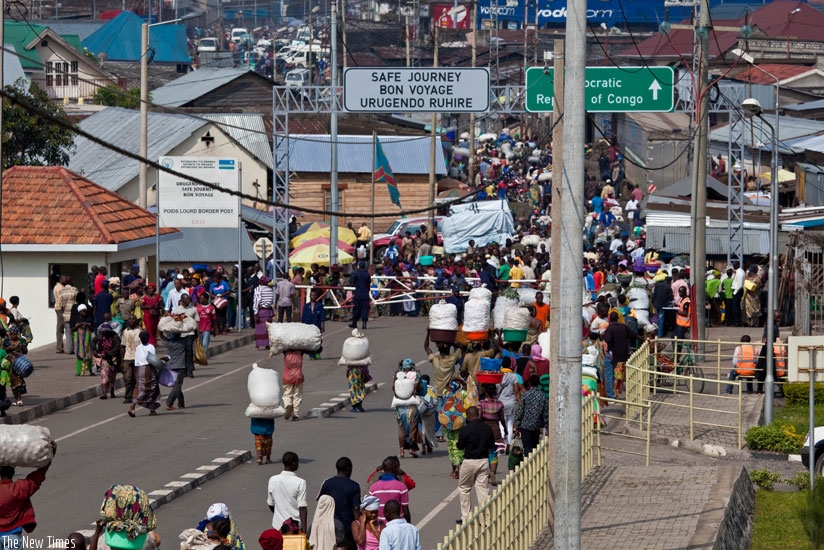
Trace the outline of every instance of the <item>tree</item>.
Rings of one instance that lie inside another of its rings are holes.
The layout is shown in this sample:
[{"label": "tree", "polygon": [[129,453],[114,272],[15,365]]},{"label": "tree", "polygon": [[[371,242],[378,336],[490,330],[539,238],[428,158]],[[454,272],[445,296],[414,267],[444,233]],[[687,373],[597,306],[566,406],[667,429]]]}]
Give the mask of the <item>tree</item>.
[{"label": "tree", "polygon": [[124,92],[116,85],[112,84],[104,87],[99,87],[95,93],[93,100],[96,104],[108,106],[113,106],[131,109],[138,109],[140,106],[140,88],[133,88]]},{"label": "tree", "polygon": [[[61,107],[50,100],[46,92],[32,83],[28,90],[19,85],[7,85],[4,89],[8,97],[4,97],[2,103],[3,114],[2,127],[2,166],[3,170],[15,165],[64,165],[68,163],[70,154],[74,148],[74,135],[71,122]],[[37,111],[42,111],[65,124],[58,124],[42,116]]]}]

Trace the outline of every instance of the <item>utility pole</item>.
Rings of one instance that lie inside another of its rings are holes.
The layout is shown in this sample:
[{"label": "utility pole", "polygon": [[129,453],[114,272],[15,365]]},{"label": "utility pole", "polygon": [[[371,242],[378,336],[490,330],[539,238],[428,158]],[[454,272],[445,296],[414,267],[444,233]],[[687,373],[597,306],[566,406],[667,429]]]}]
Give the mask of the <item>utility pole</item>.
[{"label": "utility pole", "polygon": [[562,178],[560,182],[553,182],[553,188],[561,186],[561,226],[560,277],[565,286],[554,309],[569,325],[559,334],[558,383],[557,417],[555,440],[556,471],[555,548],[567,550],[579,550],[581,546],[581,421],[580,388],[582,368],[579,316],[583,291],[581,264],[583,253],[584,157],[586,38],[586,0],[570,0],[567,5],[566,38],[569,54],[565,59],[565,72],[558,78],[564,78],[564,117]]},{"label": "utility pole", "polygon": [[[469,119],[469,145],[470,153],[468,161],[468,183],[473,186],[476,168],[476,162],[475,157],[476,153],[475,144],[475,134],[476,114],[472,112]],[[471,53],[471,67],[475,69],[477,58],[477,19],[477,2],[473,2],[471,10],[471,30],[472,34]]]},{"label": "utility pole", "polygon": [[342,43],[343,47],[343,54],[342,59],[344,72],[348,66],[347,57],[348,49],[348,45],[346,31],[346,16],[345,18],[346,10],[346,4],[345,0],[341,0],[341,9],[339,9],[341,20]]},{"label": "utility pole", "polygon": [[[337,72],[337,5],[333,2],[331,6],[331,63],[332,111],[330,117],[331,148],[330,187],[332,216],[330,222],[330,267],[338,262],[338,220],[337,213],[339,208],[338,201],[338,161],[337,156],[338,146],[337,87],[338,83]],[[312,54],[310,46],[310,60]]]},{"label": "utility pole", "polygon": [[[553,49],[554,77],[553,117],[555,124],[552,137],[552,163],[554,180],[552,186],[551,219],[558,222],[552,224],[550,258],[551,276],[549,301],[553,308],[558,302],[563,291],[560,274],[562,241],[561,236],[562,200],[561,169],[563,162],[563,137],[564,125],[562,116],[564,111],[564,72],[565,40],[556,38]],[[550,380],[558,380],[559,350],[559,336],[565,329],[562,325],[563,318],[559,315],[550,316]],[[549,506],[550,514],[549,521],[550,529],[553,534],[555,529],[554,515],[555,509],[556,461],[557,443],[551,436],[550,441],[549,468]],[[558,385],[550,383],[549,408],[549,434],[557,434],[557,419]]]},{"label": "utility pole", "polygon": [[[141,29],[141,46],[140,69],[141,84],[140,89],[140,108],[141,136],[139,150],[141,160],[139,164],[138,205],[145,210],[148,205],[147,166],[146,162],[148,155],[148,65],[149,43],[149,23],[143,23]],[[147,259],[144,255],[138,259],[139,271],[147,281],[153,280],[148,277],[147,268]],[[155,204],[158,208],[156,215],[160,216],[159,204]]]},{"label": "utility pole", "polygon": [[406,63],[406,67],[411,67],[411,50],[409,32],[409,18],[408,14],[405,18],[405,43]]},{"label": "utility pole", "polygon": [[706,339],[705,311],[706,297],[705,289],[702,283],[706,266],[706,197],[708,136],[709,125],[708,112],[708,68],[709,60],[708,49],[711,26],[708,0],[701,0],[699,18],[695,33],[699,43],[700,58],[698,74],[696,112],[697,133],[694,142],[691,218],[691,235],[690,276],[691,296],[690,313],[695,319],[696,332],[692,338],[702,341]]},{"label": "utility pole", "polygon": [[[429,172],[429,196],[428,207],[434,205],[435,198],[436,178],[436,170],[437,126],[437,113],[432,112],[431,121],[430,163]],[[433,67],[438,68],[439,40],[439,28],[437,23],[434,28],[434,52]],[[428,234],[430,238],[434,238],[434,210],[428,210]]]}]

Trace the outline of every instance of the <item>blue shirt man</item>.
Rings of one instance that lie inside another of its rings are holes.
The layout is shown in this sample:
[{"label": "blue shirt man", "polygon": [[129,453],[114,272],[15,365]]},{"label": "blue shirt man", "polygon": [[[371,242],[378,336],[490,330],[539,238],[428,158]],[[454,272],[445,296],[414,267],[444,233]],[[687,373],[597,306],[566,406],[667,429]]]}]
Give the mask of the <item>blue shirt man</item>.
[{"label": "blue shirt man", "polygon": [[389,246],[384,254],[384,257],[389,259],[393,265],[397,263],[397,260],[399,256],[399,252],[397,246],[393,240]]},{"label": "blue shirt man", "polygon": [[596,195],[591,201],[593,207],[593,211],[598,214],[600,214],[603,210],[603,199],[599,196]]}]

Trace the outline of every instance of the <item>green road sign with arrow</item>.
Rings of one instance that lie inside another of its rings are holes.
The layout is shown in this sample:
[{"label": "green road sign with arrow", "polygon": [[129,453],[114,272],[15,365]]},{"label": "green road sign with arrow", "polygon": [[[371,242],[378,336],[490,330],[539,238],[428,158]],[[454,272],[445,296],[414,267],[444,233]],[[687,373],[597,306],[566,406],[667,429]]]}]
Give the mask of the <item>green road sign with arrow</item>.
[{"label": "green road sign with arrow", "polygon": [[[674,107],[674,89],[675,75],[672,67],[587,67],[585,73],[586,112],[671,112]],[[526,110],[530,112],[550,112],[554,110],[554,68],[531,67],[526,70]]]}]

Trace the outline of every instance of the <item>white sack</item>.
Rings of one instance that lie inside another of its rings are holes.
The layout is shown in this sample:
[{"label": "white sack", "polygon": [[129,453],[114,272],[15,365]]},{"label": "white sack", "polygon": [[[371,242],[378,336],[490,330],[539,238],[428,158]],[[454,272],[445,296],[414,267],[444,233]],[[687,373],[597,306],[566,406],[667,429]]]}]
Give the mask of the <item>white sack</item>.
[{"label": "white sack", "polygon": [[492,292],[485,287],[478,287],[472,288],[469,292],[469,300],[481,300],[485,301],[489,304],[491,304],[492,296]]},{"label": "white sack", "polygon": [[520,301],[526,304],[531,304],[536,301],[535,297],[539,289],[535,288],[521,287],[517,289],[519,296]]},{"label": "white sack", "polygon": [[505,329],[528,330],[529,328],[531,317],[528,309],[524,307],[519,307],[511,307],[506,310],[504,315],[503,328]]},{"label": "white sack", "polygon": [[547,331],[543,332],[539,334],[537,343],[541,346],[542,350],[542,356],[549,361],[550,357],[550,332],[548,328]]},{"label": "white sack", "polygon": [[649,309],[650,300],[647,291],[642,288],[632,287],[627,291],[626,296],[630,307],[634,309]]},{"label": "white sack", "polygon": [[638,326],[643,327],[649,324],[650,318],[648,309],[635,309],[635,315],[638,322]]},{"label": "white sack", "polygon": [[372,363],[371,357],[367,357],[363,359],[357,360],[350,360],[345,357],[341,357],[338,362],[338,366],[356,366],[367,367],[371,365]]},{"label": "white sack", "polygon": [[463,332],[470,332],[487,331],[489,327],[490,313],[490,306],[488,302],[478,299],[471,299],[466,302],[464,309],[464,315]]},{"label": "white sack", "polygon": [[49,431],[46,427],[26,425],[0,425],[0,465],[30,468],[40,468],[50,463],[53,457],[52,439]]},{"label": "white sack", "polygon": [[279,372],[266,368],[259,368],[256,362],[252,367],[247,379],[247,387],[250,399],[253,404],[259,407],[278,407],[281,403],[281,384]]},{"label": "white sack", "polygon": [[161,317],[158,323],[158,331],[162,333],[168,332],[174,334],[179,334],[191,332],[196,332],[198,329],[197,322],[192,318],[187,317],[182,319],[181,321],[177,321],[171,316]]},{"label": "white sack", "polygon": [[457,314],[457,309],[455,305],[447,303],[442,299],[440,302],[432,305],[429,312],[429,328],[437,330],[448,330],[453,331],[458,329]]},{"label": "white sack", "polygon": [[597,368],[588,366],[584,366],[583,368],[582,366],[582,377],[584,376],[588,376],[597,380],[599,379],[598,372]]},{"label": "white sack", "polygon": [[522,238],[519,242],[525,246],[532,246],[536,247],[540,244],[541,240],[539,235],[529,234],[531,235],[526,235]]},{"label": "white sack", "polygon": [[275,407],[263,407],[250,403],[245,412],[245,416],[252,418],[258,418],[262,419],[277,418],[281,417],[285,415],[285,411],[283,407],[279,405]]},{"label": "white sack", "polygon": [[270,357],[281,353],[286,350],[316,351],[321,347],[322,343],[320,330],[317,326],[300,323],[267,323],[267,328],[270,346]]},{"label": "white sack", "polygon": [[405,406],[412,405],[419,406],[420,402],[420,398],[414,395],[402,400],[398,396],[394,396],[391,404],[391,408],[396,408],[401,406]]},{"label": "white sack", "polygon": [[511,299],[501,296],[499,296],[496,302],[493,312],[494,328],[500,329],[504,328],[504,317],[507,309],[517,306],[519,302],[517,300]]},{"label": "white sack", "polygon": [[347,364],[355,364],[354,361],[362,361],[370,356],[370,347],[368,338],[366,338],[360,330],[356,329],[352,331],[352,337],[346,339],[343,344],[342,353],[342,359],[346,360]]},{"label": "white sack", "polygon": [[394,394],[400,399],[407,399],[413,395],[416,383],[416,373],[414,377],[405,377],[403,372],[397,373],[394,385]]}]

